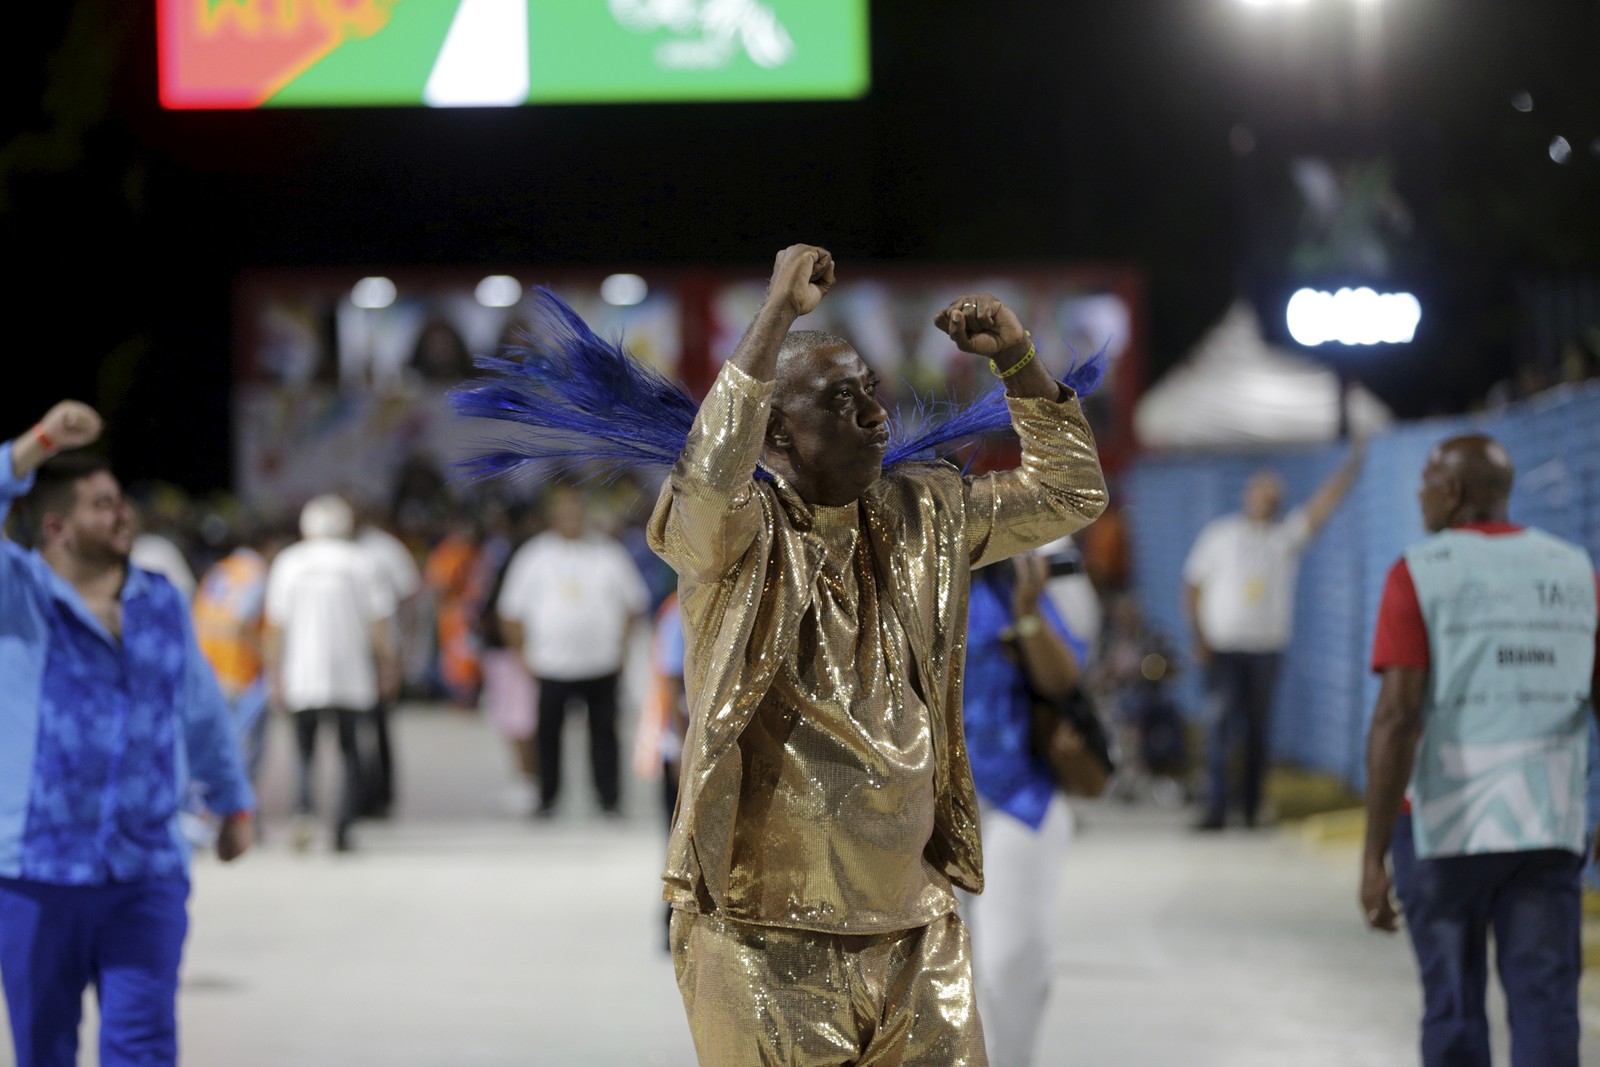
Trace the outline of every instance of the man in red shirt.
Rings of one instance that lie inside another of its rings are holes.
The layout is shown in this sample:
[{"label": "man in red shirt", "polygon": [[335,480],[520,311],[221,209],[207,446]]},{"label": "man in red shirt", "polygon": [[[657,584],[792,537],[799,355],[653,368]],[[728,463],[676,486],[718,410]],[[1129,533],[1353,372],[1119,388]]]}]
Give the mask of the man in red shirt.
[{"label": "man in red shirt", "polygon": [[1600,579],[1595,579],[1595,603],[1586,603],[1593,566],[1582,549],[1507,520],[1513,470],[1504,448],[1488,437],[1472,435],[1447,440],[1431,453],[1418,497],[1431,538],[1408,550],[1388,574],[1377,621],[1371,668],[1383,678],[1368,741],[1367,826],[1360,896],[1366,920],[1373,929],[1394,932],[1399,923],[1390,888],[1398,889],[1424,988],[1423,1064],[1490,1067],[1485,1001],[1488,930],[1495,933],[1497,960],[1511,1015],[1515,1067],[1578,1067],[1577,983],[1581,972],[1581,874],[1590,845],[1582,795],[1588,739],[1583,710],[1585,682],[1590,710],[1600,689]]}]

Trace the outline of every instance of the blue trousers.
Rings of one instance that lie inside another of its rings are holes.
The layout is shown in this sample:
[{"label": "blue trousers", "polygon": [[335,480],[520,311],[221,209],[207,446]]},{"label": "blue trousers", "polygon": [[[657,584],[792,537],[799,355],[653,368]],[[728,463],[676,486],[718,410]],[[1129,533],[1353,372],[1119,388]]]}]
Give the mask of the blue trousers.
[{"label": "blue trousers", "polygon": [[65,886],[0,878],[0,966],[18,1067],[76,1067],[83,993],[91,983],[96,987],[101,1020],[99,1047],[101,1067],[171,1067],[177,1063],[176,995],[180,960],[187,929],[188,882],[180,879],[94,886]]},{"label": "blue trousers", "polygon": [[1584,858],[1560,849],[1417,859],[1409,816],[1402,816],[1396,827],[1391,852],[1395,885],[1423,984],[1422,1059],[1423,1067],[1491,1067],[1486,1002],[1488,932],[1493,931],[1498,972],[1508,1003],[1513,1067],[1579,1067],[1578,985],[1581,974],[1581,876]]},{"label": "blue trousers", "polygon": [[1225,818],[1230,793],[1229,763],[1236,746],[1243,745],[1243,777],[1238,793],[1245,822],[1253,827],[1260,812],[1268,751],[1270,716],[1281,653],[1214,652],[1206,671],[1207,716],[1211,724],[1208,755],[1209,791],[1205,813],[1208,820],[1220,823]]}]

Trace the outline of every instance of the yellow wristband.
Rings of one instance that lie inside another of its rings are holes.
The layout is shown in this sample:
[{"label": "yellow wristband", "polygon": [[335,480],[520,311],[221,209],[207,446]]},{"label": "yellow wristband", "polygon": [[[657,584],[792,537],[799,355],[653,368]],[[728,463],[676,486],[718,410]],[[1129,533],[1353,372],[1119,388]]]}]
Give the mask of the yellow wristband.
[{"label": "yellow wristband", "polygon": [[1011,377],[1033,360],[1036,354],[1036,350],[1031,338],[1031,332],[1025,330],[1025,335],[1029,341],[1028,349],[1025,355],[1010,367],[1003,371],[999,369],[998,365],[994,360],[990,360],[991,371],[999,378],[1004,379]]}]

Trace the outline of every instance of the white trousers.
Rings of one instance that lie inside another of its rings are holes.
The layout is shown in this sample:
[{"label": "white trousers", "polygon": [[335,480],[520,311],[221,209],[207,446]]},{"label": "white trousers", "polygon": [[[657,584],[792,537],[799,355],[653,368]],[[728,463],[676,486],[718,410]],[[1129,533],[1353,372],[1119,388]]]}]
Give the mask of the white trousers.
[{"label": "white trousers", "polygon": [[[979,896],[961,893],[962,914],[970,930],[976,991],[990,1067],[1026,1067],[1031,1063],[1051,984],[1061,908],[1060,894],[1065,855],[1074,833],[1073,812],[1059,793],[1052,800],[1043,825],[1036,831],[1010,815],[983,802],[980,818],[986,890]],[[1057,1056],[1050,1056],[1049,1063],[1061,1063]]]}]

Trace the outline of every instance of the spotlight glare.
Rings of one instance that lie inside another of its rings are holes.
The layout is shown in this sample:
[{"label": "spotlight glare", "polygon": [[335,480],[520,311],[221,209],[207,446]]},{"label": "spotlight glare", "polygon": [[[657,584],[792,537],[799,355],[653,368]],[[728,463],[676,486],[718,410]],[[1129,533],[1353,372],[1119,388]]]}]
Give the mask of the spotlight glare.
[{"label": "spotlight glare", "polygon": [[1421,316],[1420,303],[1414,295],[1407,293],[1380,293],[1362,286],[1356,289],[1342,288],[1333,293],[1302,288],[1292,295],[1286,310],[1286,319],[1290,334],[1297,343],[1310,348],[1329,343],[1348,345],[1400,344],[1413,342]]},{"label": "spotlight glare", "polygon": [[396,284],[390,278],[379,276],[372,276],[361,279],[352,289],[350,297],[352,304],[359,308],[375,310],[385,308],[393,304],[397,296]]},{"label": "spotlight glare", "polygon": [[477,284],[474,295],[478,303],[485,307],[496,308],[512,307],[522,298],[522,285],[514,277],[503,275],[492,275],[484,278]]},{"label": "spotlight glare", "polygon": [[634,274],[615,274],[605,278],[600,287],[600,295],[605,302],[614,306],[632,306],[643,302],[649,291],[647,283],[641,276]]},{"label": "spotlight glare", "polygon": [[1567,164],[1572,158],[1572,148],[1570,142],[1564,137],[1558,135],[1551,140],[1548,151],[1550,158],[1558,164]]}]

